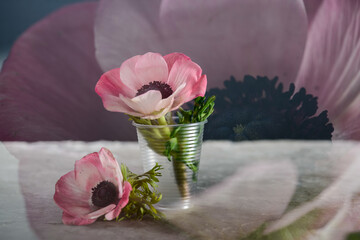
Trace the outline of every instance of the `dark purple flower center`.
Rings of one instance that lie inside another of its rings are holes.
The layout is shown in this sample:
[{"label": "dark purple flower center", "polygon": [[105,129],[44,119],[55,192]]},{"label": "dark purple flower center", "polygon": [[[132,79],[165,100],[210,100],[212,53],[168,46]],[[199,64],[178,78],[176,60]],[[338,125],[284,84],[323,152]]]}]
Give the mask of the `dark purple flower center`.
[{"label": "dark purple flower center", "polygon": [[138,96],[143,94],[151,90],[155,90],[160,91],[161,95],[162,95],[162,99],[164,99],[170,96],[173,92],[173,91],[169,85],[163,82],[157,81],[153,81],[146,85],[144,85],[137,91],[136,96]]},{"label": "dark purple flower center", "polygon": [[119,199],[118,198],[118,190],[114,184],[108,181],[101,181],[96,187],[92,188],[92,203],[96,206],[102,208],[107,206],[111,204],[117,204]]}]

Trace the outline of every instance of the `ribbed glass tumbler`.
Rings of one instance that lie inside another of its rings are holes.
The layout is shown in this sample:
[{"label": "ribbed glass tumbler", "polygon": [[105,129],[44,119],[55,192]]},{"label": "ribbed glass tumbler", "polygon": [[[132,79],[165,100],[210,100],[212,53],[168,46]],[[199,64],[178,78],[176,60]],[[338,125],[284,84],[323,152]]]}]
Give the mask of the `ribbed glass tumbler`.
[{"label": "ribbed glass tumbler", "polygon": [[191,207],[191,197],[196,190],[203,137],[203,133],[205,121],[204,122],[185,124],[163,125],[145,125],[134,123],[133,124],[137,129],[137,133],[143,164],[144,171],[147,171],[154,167],[156,163],[160,164],[163,168],[161,171],[162,175],[159,179],[158,190],[162,195],[162,200],[156,205],[160,208],[165,209],[185,209]]}]

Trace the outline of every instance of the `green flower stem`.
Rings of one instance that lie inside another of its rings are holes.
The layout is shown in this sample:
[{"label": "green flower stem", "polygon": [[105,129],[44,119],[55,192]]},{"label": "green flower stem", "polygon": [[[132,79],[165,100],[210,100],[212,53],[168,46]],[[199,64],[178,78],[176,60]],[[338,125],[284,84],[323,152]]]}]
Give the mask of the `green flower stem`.
[{"label": "green flower stem", "polygon": [[[149,129],[151,128],[147,129],[143,128],[145,129],[139,129],[142,135],[146,140],[148,146],[155,152],[160,155],[164,155],[165,147],[166,143],[169,139],[169,137],[165,138],[163,136],[161,133],[160,129],[155,128]],[[160,143],[163,142],[163,144]]]},{"label": "green flower stem", "polygon": [[[186,164],[182,161],[178,161],[178,154],[174,153],[172,155],[173,172],[174,171],[176,181],[181,197],[184,198],[188,197],[190,194],[190,190],[189,185],[187,181],[186,172],[187,168]],[[179,148],[179,152],[181,156],[182,150],[182,148],[180,144]]]},{"label": "green flower stem", "polygon": [[150,138],[163,139],[164,137],[160,129],[154,128],[152,129],[144,129],[145,134],[144,136],[146,135],[147,137],[145,138]]},{"label": "green flower stem", "polygon": [[163,116],[158,119],[159,125],[167,125],[167,122],[165,116]]},{"label": "green flower stem", "polygon": [[[190,191],[189,186],[186,180],[186,164],[177,160],[179,154],[173,152],[172,156],[173,172],[174,170],[175,177],[179,191],[182,197],[184,198],[188,196]],[[170,139],[171,131],[171,129],[167,127],[163,127],[165,128],[161,128],[162,131],[165,136],[166,139]],[[160,125],[167,125],[167,122],[165,116],[164,116],[160,118],[159,117],[158,121]],[[179,140],[177,136],[174,140],[177,141],[178,149],[181,156],[182,151],[182,147],[179,143]]]},{"label": "green flower stem", "polygon": [[[167,127],[163,127],[165,128],[161,128],[161,132],[162,132],[164,138],[169,138],[171,133],[171,130]],[[165,116],[163,116],[159,118],[158,121],[159,125],[168,125],[166,120]]]},{"label": "green flower stem", "polygon": [[[142,128],[140,130],[143,136],[147,139],[155,138],[158,139],[163,139],[164,136],[161,134],[160,130],[155,128],[153,129],[148,129]],[[153,121],[148,119],[144,119],[137,117],[133,117],[135,116],[128,115],[131,120],[138,124],[147,125],[157,125],[156,122]]]}]

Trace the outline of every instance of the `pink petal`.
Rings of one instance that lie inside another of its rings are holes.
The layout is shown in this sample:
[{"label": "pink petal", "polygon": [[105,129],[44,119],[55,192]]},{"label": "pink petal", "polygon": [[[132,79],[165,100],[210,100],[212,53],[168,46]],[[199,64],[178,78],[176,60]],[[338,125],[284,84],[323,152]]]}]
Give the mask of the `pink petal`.
[{"label": "pink petal", "polygon": [[164,109],[167,109],[167,111],[170,109],[173,104],[174,100],[174,96],[168,96],[170,97],[161,100],[156,104],[156,108],[155,106],[156,111],[160,111]]},{"label": "pink petal", "polygon": [[180,106],[186,102],[187,102],[193,99],[194,98],[190,99],[189,97],[188,101],[186,101],[186,97],[187,99],[190,93],[188,91],[187,93],[183,92],[183,88],[184,90],[186,86],[186,83],[182,83],[184,84],[180,85],[172,95],[172,96],[174,99],[174,101],[171,108],[171,111],[178,109]]},{"label": "pink petal", "polygon": [[[132,92],[131,97],[132,97],[134,97],[137,92],[136,90],[140,89],[143,85],[144,85],[142,81],[137,78],[135,71],[135,66],[141,55],[137,55],[128,59],[121,64],[120,71],[120,77],[122,82],[131,89]],[[121,94],[129,97],[129,96],[125,94]]]},{"label": "pink petal", "polygon": [[59,179],[55,186],[54,200],[58,206],[66,212],[74,216],[82,216],[87,214],[91,211],[89,203],[91,196],[91,192],[86,191],[78,185],[78,183],[75,178],[75,172],[71,171]]},{"label": "pink petal", "polygon": [[201,76],[202,71],[200,67],[195,63],[189,60],[182,59],[175,62],[171,70],[169,77],[169,84],[175,88],[184,83],[186,84],[185,88],[179,93],[179,97],[175,99],[174,107],[171,109],[177,109],[181,105],[186,102],[190,101],[196,97],[205,95],[207,84],[207,79],[205,75]]},{"label": "pink petal", "polygon": [[108,220],[112,220],[118,216],[119,216],[120,213],[122,209],[123,208],[127,205],[129,201],[129,197],[130,193],[132,190],[132,188],[129,182],[124,182],[124,190],[122,195],[119,195],[119,198],[121,198],[118,204],[114,210],[106,214],[105,217]]},{"label": "pink petal", "polygon": [[[126,85],[120,80],[121,71],[126,72],[126,65],[127,61],[122,65],[122,70],[119,68],[111,70],[102,75],[95,88],[96,93],[100,96],[103,102],[104,108],[109,111],[119,112],[124,113],[124,112],[131,115],[134,115],[133,110],[125,103],[121,99],[118,95],[123,95],[127,97],[131,97],[135,96],[136,92],[135,90],[129,87],[130,83],[126,83]],[[123,66],[125,63],[125,68]]]},{"label": "pink petal", "polygon": [[67,225],[86,225],[91,224],[97,220],[95,219],[87,219],[79,217],[76,217],[72,216],[65,212],[63,212],[62,219],[63,223]]},{"label": "pink petal", "polygon": [[206,75],[201,76],[201,68],[194,63],[190,61],[183,61],[179,60],[174,64],[171,72],[170,73],[169,80],[175,82],[178,84],[183,83],[181,84],[186,84],[184,88],[176,95],[178,95],[175,99],[173,106],[171,110],[174,110],[180,107],[182,104],[190,101],[197,97],[205,95],[207,84],[207,79]]},{"label": "pink petal", "polygon": [[[102,97],[103,105],[104,103],[104,108],[109,111],[115,112],[126,113],[132,115],[133,110],[122,101],[120,97],[117,97],[109,95],[105,95]],[[118,114],[120,113],[116,113]]]},{"label": "pink petal", "polygon": [[150,115],[154,112],[158,110],[156,110],[156,105],[162,98],[162,96],[160,92],[156,90],[151,90],[147,92],[131,99],[126,98],[122,96],[120,96],[123,101],[130,107],[135,111],[140,113],[144,115],[142,116]]},{"label": "pink petal", "polygon": [[75,179],[80,188],[87,192],[91,194],[93,188],[97,186],[97,184],[107,179],[104,178],[101,174],[101,170],[106,171],[102,165],[98,153],[93,153],[87,155],[81,159],[75,162]]},{"label": "pink petal", "polygon": [[88,141],[102,139],[111,139],[116,140],[128,139],[136,140],[136,134],[127,117],[120,114],[110,113],[103,108],[101,101],[94,91],[94,87],[102,73],[95,58],[94,38],[93,33],[95,13],[98,3],[82,3],[68,6],[57,11],[32,26],[16,41],[7,60],[4,64],[0,76],[0,140],[9,140],[33,141],[40,140],[59,140],[68,139]]},{"label": "pink petal", "polygon": [[139,2],[128,0],[123,1],[109,0],[101,1],[95,25],[95,43],[97,50],[97,58],[104,71],[113,68],[120,62],[131,56],[150,51],[165,54],[172,52],[182,52],[190,57],[203,68],[204,72],[209,76],[209,87],[221,86],[223,81],[233,75],[238,78],[242,78],[245,74],[275,76],[279,76],[281,81],[293,81],[298,70],[304,49],[307,29],[307,21],[303,0],[277,0],[273,1],[251,0],[234,0],[194,1],[190,0],[176,1]]},{"label": "pink petal", "polygon": [[106,95],[119,96],[119,94],[121,94],[128,97],[133,96],[137,93],[134,89],[128,87],[128,84],[125,85],[120,79],[120,68],[116,68],[109,71],[103,74],[100,78],[100,79],[96,85],[95,90],[102,98],[106,96]]},{"label": "pink petal", "polygon": [[201,76],[202,70],[199,65],[198,65],[190,60],[183,58],[182,59],[178,59],[173,65],[170,72],[169,76],[168,83],[173,89],[176,89],[185,82],[188,86],[192,83],[197,81]]},{"label": "pink petal", "polygon": [[[303,86],[311,93],[318,96],[319,104],[321,110],[328,109],[330,119],[334,124],[336,130],[338,125],[343,124],[337,120],[342,117],[341,116],[359,95],[360,89],[360,7],[359,1],[346,1],[328,0],[323,2],[311,26],[303,60],[296,83],[299,87]],[[358,128],[360,122],[358,121],[353,127]],[[359,112],[359,108],[353,110]]]},{"label": "pink petal", "polygon": [[207,79],[206,75],[203,75],[196,83],[193,87],[192,90],[191,94],[189,98],[191,99],[195,98],[199,96],[204,96],[206,91],[207,85]]},{"label": "pink petal", "polygon": [[106,148],[102,148],[99,152],[99,157],[103,168],[100,169],[101,174],[103,178],[115,183],[116,183],[119,188],[120,193],[122,194],[123,185],[122,187],[123,177],[118,163],[111,152],[107,149]]},{"label": "pink petal", "polygon": [[192,60],[189,57],[181,53],[172,53],[170,54],[169,54],[165,56],[164,57],[165,60],[168,66],[169,74],[171,70],[171,67],[172,69],[174,63],[178,60]]},{"label": "pink petal", "polygon": [[111,204],[103,208],[97,210],[90,213],[85,216],[88,219],[96,219],[101,216],[106,214],[114,209],[116,206],[115,204]]},{"label": "pink petal", "polygon": [[113,183],[120,188],[122,188],[122,184],[123,178],[120,168],[117,162],[111,152],[107,148],[102,148],[99,153],[95,153],[89,154],[79,160],[75,164],[75,178],[79,186],[86,191],[92,192],[92,188],[96,187],[99,182],[105,181],[109,181]]},{"label": "pink petal", "polygon": [[103,102],[104,108],[109,111],[119,112],[132,113],[132,109],[128,105],[123,102],[119,96],[123,95],[127,97],[131,97],[135,96],[136,92],[134,89],[131,89],[120,80],[120,68],[116,68],[118,69],[113,69],[103,74],[100,78],[96,85],[95,89],[96,93],[100,96]]},{"label": "pink petal", "polygon": [[149,84],[151,82],[155,81],[166,82],[168,78],[168,68],[167,64],[164,59],[160,54],[156,53],[148,52],[140,57],[138,61],[135,66],[135,69],[136,75],[143,85]]},{"label": "pink petal", "polygon": [[[106,148],[102,147],[100,151],[99,152],[99,158],[103,167],[108,170],[115,171],[116,171],[120,170],[118,163],[111,152],[111,151]],[[122,179],[121,180],[122,182]]]}]

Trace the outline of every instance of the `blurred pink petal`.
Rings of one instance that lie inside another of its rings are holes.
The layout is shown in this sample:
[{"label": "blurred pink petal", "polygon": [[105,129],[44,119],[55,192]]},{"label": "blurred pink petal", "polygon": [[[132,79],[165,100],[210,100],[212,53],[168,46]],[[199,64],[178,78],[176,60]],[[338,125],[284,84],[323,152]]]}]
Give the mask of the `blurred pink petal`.
[{"label": "blurred pink petal", "polygon": [[[193,207],[186,211],[166,211],[165,214],[170,223],[188,232],[197,239],[247,239],[246,236],[266,222],[280,217],[286,209],[296,188],[297,178],[297,171],[295,166],[288,160],[282,160],[278,162],[271,162],[264,160],[248,165],[242,166],[236,171],[234,175],[230,176],[222,182],[195,197],[192,202]],[[204,227],[204,220],[206,217],[206,227]]]},{"label": "blurred pink petal", "polygon": [[94,20],[97,3],[82,3],[69,6],[61,9],[40,21],[27,30],[15,43],[8,58],[4,64],[0,77],[0,140],[24,140],[28,141],[45,140],[79,139],[84,140],[113,139],[119,140],[126,139],[136,139],[135,133],[130,127],[126,116],[107,112],[103,107],[99,98],[94,91],[94,87],[102,72],[95,58],[94,40],[93,35]]},{"label": "blurred pink petal", "polygon": [[[324,0],[315,17],[309,31],[307,43],[302,64],[296,82],[297,87],[305,87],[307,91],[318,97],[320,110],[328,109],[329,113],[329,118],[334,123],[335,131],[335,138],[353,138],[360,139],[360,134],[358,130],[356,135],[347,129],[342,129],[343,124],[339,120],[349,107],[359,95],[360,89],[360,2],[355,0],[344,1],[332,0]],[[360,121],[357,121],[353,127],[359,129]],[[355,114],[359,112],[360,108],[357,108]]]},{"label": "blurred pink petal", "polygon": [[324,0],[304,0],[304,3],[308,20],[308,23],[310,26],[317,12],[323,1]]},{"label": "blurred pink petal", "polygon": [[306,14],[303,2],[299,0],[277,0],[273,1],[247,0],[240,1],[236,0],[196,1],[189,0],[177,1],[126,1],[107,0],[100,2],[95,25],[95,42],[97,59],[104,70],[108,70],[118,67],[118,63],[123,61],[132,56],[150,51],[164,54],[170,52],[182,52],[190,57],[202,67],[204,72],[210,77],[209,82],[209,87],[221,86],[223,81],[233,75],[239,78],[246,74],[274,76],[279,76],[282,80],[290,82],[294,79],[299,67],[305,45],[307,26]]},{"label": "blurred pink petal", "polygon": [[359,124],[360,118],[360,93],[359,95],[355,101],[351,105],[341,116],[337,121],[337,127],[339,130],[335,132],[337,133],[337,137],[341,139],[353,139],[360,140],[360,122]]},{"label": "blurred pink petal", "polygon": [[267,232],[273,232],[290,226],[300,219],[307,215],[311,214],[317,211],[317,213],[310,223],[308,223],[309,227],[301,229],[305,227],[300,225],[292,230],[302,230],[304,235],[300,235],[298,239],[309,239],[305,236],[319,236],[314,239],[344,239],[347,233],[359,230],[360,214],[360,209],[358,205],[359,201],[359,196],[360,182],[356,180],[360,169],[360,145],[358,144],[338,163],[338,167],[343,168],[343,162],[348,162],[337,179],[314,200],[304,204],[297,208],[286,213],[282,218],[271,223],[267,228]]},{"label": "blurred pink petal", "polygon": [[[121,64],[119,72],[117,68],[109,71],[102,75],[97,84],[95,90],[102,99],[106,109],[110,111],[122,112],[126,114],[147,119],[157,119],[163,116],[170,111],[175,110],[181,105],[199,96],[204,96],[207,84],[207,79],[205,75],[202,75],[202,69],[188,57],[179,53],[173,53],[163,57],[159,54],[150,52],[143,55],[132,57]],[[126,86],[131,89],[127,93]]]}]

